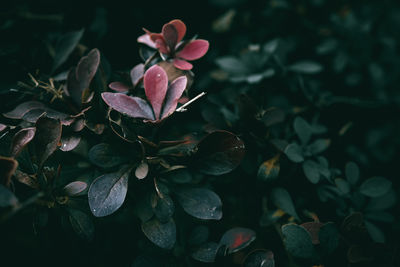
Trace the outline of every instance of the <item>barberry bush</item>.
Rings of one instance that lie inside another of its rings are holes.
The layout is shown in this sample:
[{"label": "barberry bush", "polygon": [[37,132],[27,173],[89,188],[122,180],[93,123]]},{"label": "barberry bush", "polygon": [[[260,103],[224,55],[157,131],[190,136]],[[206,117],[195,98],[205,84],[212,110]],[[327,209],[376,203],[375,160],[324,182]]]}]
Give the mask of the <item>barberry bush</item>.
[{"label": "barberry bush", "polygon": [[[115,68],[113,55],[125,53],[107,50],[98,40],[107,39],[107,8],[96,8],[93,22],[85,29],[40,33],[46,38],[34,56],[44,59],[21,71],[22,75],[1,87],[2,103],[0,121],[0,222],[3,250],[0,265],[12,266],[31,264],[71,266],[241,266],[245,267],[302,266],[397,266],[400,262],[396,252],[399,244],[398,185],[393,172],[398,166],[400,93],[395,88],[399,63],[396,47],[398,40],[390,25],[399,25],[400,8],[386,9],[383,5],[368,1],[365,6],[315,1],[294,4],[289,1],[269,1],[248,5],[242,1],[213,1],[204,5],[213,17],[213,22],[191,29],[191,17],[170,18],[157,25],[149,20],[149,25],[129,25],[137,35],[131,37],[135,52],[124,67]],[[59,22],[56,15],[36,15],[27,11],[14,11],[26,20]],[[23,51],[18,45],[14,50],[6,49],[13,39],[9,39],[1,48],[1,56],[13,63]],[[2,26],[6,37],[21,27],[12,16]],[[212,31],[202,40],[204,27]],[[124,48],[123,39],[111,41]]]}]

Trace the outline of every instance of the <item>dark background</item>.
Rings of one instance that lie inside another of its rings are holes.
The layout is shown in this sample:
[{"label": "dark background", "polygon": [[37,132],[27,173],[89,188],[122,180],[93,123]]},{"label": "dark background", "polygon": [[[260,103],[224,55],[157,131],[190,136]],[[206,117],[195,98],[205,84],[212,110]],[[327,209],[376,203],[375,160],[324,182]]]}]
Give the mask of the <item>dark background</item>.
[{"label": "dark background", "polygon": [[[217,57],[229,54],[237,54],[249,43],[263,43],[274,38],[290,38],[296,46],[289,56],[292,61],[304,58],[315,59],[327,67],[318,79],[324,89],[335,95],[355,98],[369,101],[364,105],[354,105],[343,103],[334,104],[323,108],[313,107],[321,113],[321,118],[333,132],[347,121],[354,121],[354,127],[350,134],[332,141],[335,145],[328,151],[328,156],[336,166],[343,166],[350,158],[360,163],[365,176],[381,175],[390,178],[398,189],[398,168],[400,153],[400,90],[398,85],[400,81],[399,33],[400,21],[399,1],[293,1],[287,9],[274,8],[279,1],[210,0],[202,1],[50,1],[2,1],[0,8],[0,72],[1,112],[9,110],[13,104],[8,90],[16,86],[16,82],[27,79],[26,73],[45,72],[49,70],[52,61],[47,47],[60,33],[86,28],[82,43],[89,48],[97,47],[115,70],[127,70],[140,62],[136,38],[143,33],[142,27],[158,33],[163,24],[175,18],[183,20],[188,27],[187,38],[196,35],[210,41],[210,49],[206,57],[196,62],[195,69],[196,76],[211,92],[224,85],[210,81],[210,72],[216,68],[214,61]],[[108,218],[99,220],[97,228],[104,229],[97,235],[94,243],[85,243],[67,233],[61,232],[57,225],[38,236],[33,234],[30,213],[16,218],[2,228],[0,256],[11,263],[3,266],[82,266],[129,266],[137,255],[135,242],[138,236],[142,236],[141,230],[129,226],[135,222],[131,215],[128,220],[110,222]],[[222,195],[246,194],[244,202],[240,199],[225,201],[228,220],[217,224],[214,233],[218,235],[237,220],[251,226],[257,227],[260,214],[260,203],[251,200],[253,187],[248,186],[246,182],[240,181],[236,185],[228,184],[216,185]],[[330,32],[351,62],[345,71],[338,73],[332,72],[330,56],[316,57],[314,49],[325,37],[324,31]],[[211,25],[217,18],[232,8],[236,10],[237,14],[229,31],[221,33],[214,32]],[[333,26],[332,16],[345,16],[347,12],[355,17],[357,22]],[[308,101],[284,88],[279,88],[292,103],[309,105]],[[380,63],[384,77],[377,80],[371,80],[371,72],[368,66],[372,63]],[[353,74],[360,80],[354,85],[344,82]],[[386,38],[390,39],[392,49],[385,48],[380,40]],[[394,223],[386,233],[398,233],[398,223]],[[336,215],[326,211],[322,216],[335,221]],[[241,213],[233,211],[239,202],[243,205]],[[389,239],[393,248],[399,245],[389,234]],[[363,27],[371,27],[368,32],[363,31]],[[268,88],[270,84],[259,85]],[[272,94],[279,95],[275,89]],[[264,241],[271,246],[271,241]],[[161,250],[157,253],[167,254]]]}]

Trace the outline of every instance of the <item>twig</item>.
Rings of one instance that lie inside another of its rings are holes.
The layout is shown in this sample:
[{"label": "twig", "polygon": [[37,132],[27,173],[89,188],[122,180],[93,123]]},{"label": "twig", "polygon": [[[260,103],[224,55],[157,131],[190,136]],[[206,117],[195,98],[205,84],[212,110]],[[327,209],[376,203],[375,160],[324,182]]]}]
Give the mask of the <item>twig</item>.
[{"label": "twig", "polygon": [[206,94],[206,92],[203,92],[201,93],[195,97],[184,104],[180,107],[175,110],[177,112],[183,112],[187,111],[186,107],[192,103]]}]

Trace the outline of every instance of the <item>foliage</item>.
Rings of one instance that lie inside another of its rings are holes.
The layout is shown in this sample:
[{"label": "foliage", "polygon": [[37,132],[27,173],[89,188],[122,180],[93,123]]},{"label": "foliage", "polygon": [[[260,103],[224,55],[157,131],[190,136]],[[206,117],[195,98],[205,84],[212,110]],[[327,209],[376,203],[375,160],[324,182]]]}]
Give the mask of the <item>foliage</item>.
[{"label": "foliage", "polygon": [[[0,27],[6,37],[18,32],[32,38],[27,20],[50,21],[53,28],[40,24],[39,35],[44,41],[26,49],[26,44],[16,45],[11,37],[0,46],[0,56],[17,75],[6,77],[0,83],[0,91],[5,103],[0,108],[0,223],[6,254],[4,261],[12,260],[12,266],[27,265],[29,257],[17,257],[22,250],[40,256],[35,258],[34,263],[51,266],[57,258],[67,259],[65,265],[128,266],[233,266],[256,267],[294,266],[397,266],[400,262],[396,249],[399,245],[398,186],[395,176],[398,167],[400,94],[396,87],[400,65],[397,49],[400,8],[395,1],[357,3],[318,1],[262,1],[212,0],[199,7],[200,12],[180,6],[154,6],[150,3],[139,3],[136,11],[127,11],[129,4],[91,8],[90,23],[81,21],[66,30],[59,26],[71,23],[50,15],[32,15],[30,4],[21,2]],[[127,12],[135,12],[138,25],[129,22],[130,32],[126,33]],[[183,18],[171,20],[169,10],[173,10]],[[32,55],[32,65],[21,59],[27,54]],[[120,41],[114,37],[119,29],[125,29]],[[211,25],[204,23],[204,13],[212,17]],[[19,72],[14,64],[27,64]],[[118,29],[118,19],[125,20]],[[82,6],[79,12],[90,10]]]}]

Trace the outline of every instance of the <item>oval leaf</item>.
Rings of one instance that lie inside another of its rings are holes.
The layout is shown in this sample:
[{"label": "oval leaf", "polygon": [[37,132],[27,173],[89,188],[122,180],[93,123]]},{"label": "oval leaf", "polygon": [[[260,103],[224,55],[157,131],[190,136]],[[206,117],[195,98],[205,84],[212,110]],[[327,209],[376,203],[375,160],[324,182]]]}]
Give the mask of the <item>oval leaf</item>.
[{"label": "oval leaf", "polygon": [[177,57],[187,60],[195,60],[200,58],[204,56],[207,52],[209,48],[209,42],[206,40],[199,39],[197,40],[192,41],[185,45],[181,51],[177,53]]},{"label": "oval leaf", "polygon": [[299,218],[296,211],[291,197],[286,189],[279,187],[272,189],[271,196],[271,198],[273,202],[277,207],[281,209],[288,214],[299,220]]},{"label": "oval leaf", "polygon": [[78,235],[81,238],[85,240],[91,241],[93,239],[94,235],[94,226],[92,221],[90,217],[85,213],[79,210],[75,209],[69,209],[69,215],[70,213],[69,219],[73,229]]},{"label": "oval leaf", "polygon": [[289,253],[295,257],[302,258],[312,258],[316,252],[312,243],[311,237],[305,228],[295,224],[288,224],[282,226],[282,233],[284,238],[284,242],[285,246]]},{"label": "oval leaf", "polygon": [[232,133],[225,131],[215,131],[201,140],[197,146],[197,151],[195,155],[195,159],[196,165],[199,171],[205,174],[218,175],[226,174],[234,169],[239,165],[243,158],[245,153],[245,146],[242,140]]},{"label": "oval leaf", "polygon": [[204,244],[197,249],[191,254],[192,258],[201,262],[209,263],[213,263],[214,262],[218,252],[218,250],[221,246],[220,244],[213,242],[209,242]]},{"label": "oval leaf", "polygon": [[173,220],[171,219],[166,223],[162,223],[156,218],[152,219],[142,223],[142,230],[148,239],[155,244],[160,247],[166,249],[172,249],[176,241],[176,226]]},{"label": "oval leaf", "polygon": [[163,68],[158,66],[159,65],[154,65],[145,72],[144,79],[144,83],[145,93],[147,98],[151,104],[155,115],[155,119],[160,119],[161,109],[167,92],[168,84],[168,77],[166,73]]},{"label": "oval leaf", "polygon": [[35,150],[38,160],[38,165],[42,166],[47,159],[57,148],[61,138],[62,128],[61,122],[58,120],[46,117],[47,116],[42,116],[37,120],[36,125],[36,133],[34,138]]},{"label": "oval leaf", "polygon": [[247,228],[237,227],[231,229],[224,233],[219,243],[228,247],[228,254],[230,254],[238,251],[246,247],[256,239],[256,233],[252,230]]},{"label": "oval leaf", "polygon": [[216,220],[220,220],[222,217],[222,204],[221,200],[217,194],[210,190],[205,188],[188,188],[177,191],[177,197],[179,202],[185,211],[190,215],[197,218],[207,220],[213,219]]},{"label": "oval leaf", "polygon": [[360,192],[365,195],[369,197],[378,197],[383,195],[389,191],[392,185],[392,182],[387,179],[383,177],[373,177],[366,180],[361,184],[360,188]]},{"label": "oval leaf", "polygon": [[31,128],[26,128],[22,129],[18,132],[17,132],[13,138],[11,147],[11,151],[10,155],[13,157],[16,157],[28,143],[32,140],[34,136],[36,131],[36,127],[29,127]]},{"label": "oval leaf", "polygon": [[113,213],[122,206],[125,199],[128,187],[128,180],[130,172],[130,169],[126,170],[127,169],[114,173],[106,174],[99,177],[94,180],[89,189],[88,194],[89,205],[93,215],[97,217],[101,217],[109,215]]},{"label": "oval leaf", "polygon": [[82,192],[87,188],[87,183],[80,181],[75,181],[66,185],[63,189],[65,193],[69,196],[73,196],[77,195]]},{"label": "oval leaf", "polygon": [[142,98],[128,96],[124,94],[120,93],[113,93],[105,92],[101,94],[104,101],[108,106],[117,111],[128,116],[135,118],[142,118],[150,120],[155,120],[153,113],[150,106]]},{"label": "oval leaf", "polygon": [[244,259],[243,267],[275,267],[274,255],[272,251],[266,250],[255,250],[246,256],[245,261]]}]

